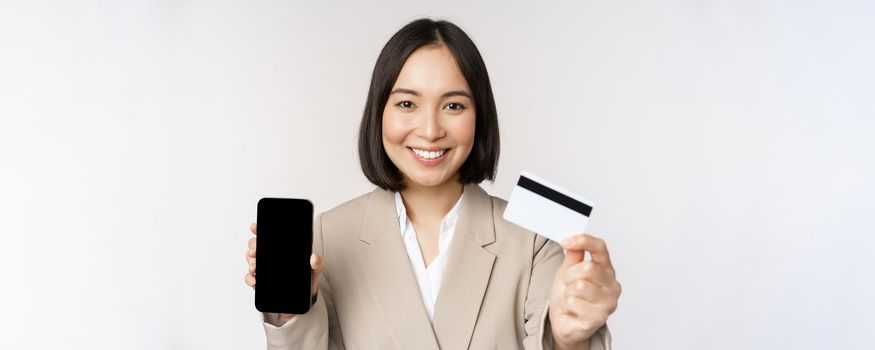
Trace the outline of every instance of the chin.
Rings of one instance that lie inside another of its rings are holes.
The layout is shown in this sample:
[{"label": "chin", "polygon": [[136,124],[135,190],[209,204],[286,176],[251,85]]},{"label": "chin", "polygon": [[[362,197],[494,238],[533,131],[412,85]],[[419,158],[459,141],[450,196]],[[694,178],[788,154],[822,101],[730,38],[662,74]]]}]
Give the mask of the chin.
[{"label": "chin", "polygon": [[431,187],[438,186],[443,184],[449,180],[449,178],[441,177],[431,177],[433,176],[425,177],[414,177],[416,176],[408,178],[411,182],[424,187]]}]

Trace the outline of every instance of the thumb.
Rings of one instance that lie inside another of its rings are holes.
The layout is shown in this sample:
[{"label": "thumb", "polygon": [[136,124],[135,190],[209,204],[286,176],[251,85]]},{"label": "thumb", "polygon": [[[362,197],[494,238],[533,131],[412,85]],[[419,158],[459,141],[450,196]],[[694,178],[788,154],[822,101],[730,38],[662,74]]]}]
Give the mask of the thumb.
[{"label": "thumb", "polygon": [[585,251],[581,250],[571,250],[565,249],[564,251],[565,257],[561,266],[559,270],[563,271],[572,265],[582,262],[584,258]]},{"label": "thumb", "polygon": [[315,293],[317,288],[318,283],[318,279],[322,270],[323,270],[325,265],[325,261],[317,254],[313,253],[310,259],[310,263],[312,271],[311,286],[311,293]]},{"label": "thumb", "polygon": [[325,264],[323,259],[318,255],[314,253],[312,254],[311,255],[310,261],[311,269],[315,272],[313,273],[317,273],[323,270]]}]

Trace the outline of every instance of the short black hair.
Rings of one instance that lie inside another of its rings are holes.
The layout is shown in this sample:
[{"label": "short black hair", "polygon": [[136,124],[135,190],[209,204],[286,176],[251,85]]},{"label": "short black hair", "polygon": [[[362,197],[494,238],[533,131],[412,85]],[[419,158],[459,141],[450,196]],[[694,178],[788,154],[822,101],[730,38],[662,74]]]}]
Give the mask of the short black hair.
[{"label": "short black hair", "polygon": [[472,91],[476,113],[475,133],[472,151],[459,170],[459,182],[463,184],[479,183],[485,180],[494,181],[500,149],[497,113],[492,90],[485,64],[476,46],[466,33],[456,25],[444,20],[434,20],[423,18],[407,24],[391,37],[382,50],[376,62],[372,77],[359,131],[358,150],[361,167],[367,179],[382,189],[394,191],[403,191],[403,175],[388,156],[382,142],[382,129],[383,111],[393,87],[407,58],[418,48],[432,44],[445,45],[453,55],[463,75]]}]

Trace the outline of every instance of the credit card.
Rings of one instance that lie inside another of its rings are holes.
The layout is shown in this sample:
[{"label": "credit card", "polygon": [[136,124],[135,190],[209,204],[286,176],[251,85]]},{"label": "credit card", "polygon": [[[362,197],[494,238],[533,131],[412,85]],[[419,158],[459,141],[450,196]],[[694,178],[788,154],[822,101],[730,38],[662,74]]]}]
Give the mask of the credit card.
[{"label": "credit card", "polygon": [[523,171],[516,186],[513,190],[503,215],[504,219],[516,224],[528,230],[546,237],[558,243],[567,237],[584,233],[593,207],[592,202],[586,199],[527,172]]}]

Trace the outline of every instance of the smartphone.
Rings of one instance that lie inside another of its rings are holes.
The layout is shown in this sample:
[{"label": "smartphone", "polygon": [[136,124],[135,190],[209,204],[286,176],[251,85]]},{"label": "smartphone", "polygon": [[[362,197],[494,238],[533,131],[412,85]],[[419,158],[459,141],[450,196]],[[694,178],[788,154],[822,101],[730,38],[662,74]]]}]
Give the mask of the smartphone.
[{"label": "smartphone", "polygon": [[311,286],[312,270],[310,264],[310,257],[312,253],[313,231],[313,205],[309,200],[303,199],[273,198],[263,198],[258,201],[257,210],[255,307],[258,311],[272,313],[304,314],[309,311],[311,304]]}]

